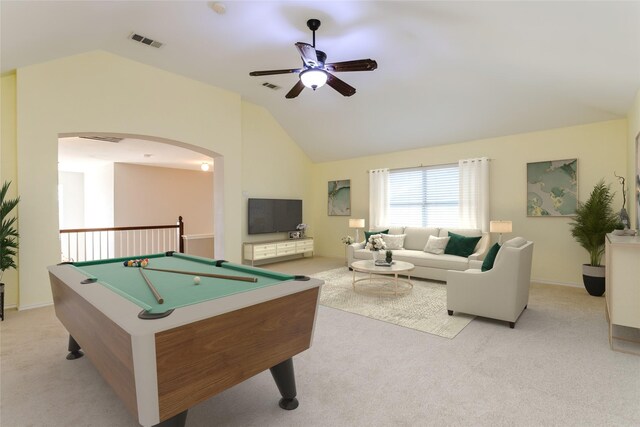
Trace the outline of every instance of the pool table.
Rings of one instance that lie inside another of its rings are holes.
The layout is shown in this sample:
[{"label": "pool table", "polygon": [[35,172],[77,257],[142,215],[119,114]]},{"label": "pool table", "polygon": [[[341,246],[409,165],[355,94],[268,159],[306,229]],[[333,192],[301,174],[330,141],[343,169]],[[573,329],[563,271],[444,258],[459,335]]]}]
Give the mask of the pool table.
[{"label": "pool table", "polygon": [[[70,334],[67,359],[75,359],[85,354],[142,426],[184,426],[189,408],[269,368],[282,397],[278,403],[285,409],[295,409],[297,402],[292,357],[311,346],[320,289],[323,282],[317,279],[282,274],[228,262],[169,252],[127,258],[60,264],[48,267],[56,315]],[[149,259],[146,268],[124,266],[131,259]],[[162,303],[152,294],[151,285],[162,298]]]}]

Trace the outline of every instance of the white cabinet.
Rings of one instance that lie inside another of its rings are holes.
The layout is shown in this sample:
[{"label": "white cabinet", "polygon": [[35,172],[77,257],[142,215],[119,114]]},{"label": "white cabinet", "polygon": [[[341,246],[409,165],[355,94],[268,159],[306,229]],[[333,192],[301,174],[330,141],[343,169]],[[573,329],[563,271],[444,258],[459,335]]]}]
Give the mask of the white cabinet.
[{"label": "white cabinet", "polygon": [[[606,301],[607,316],[609,320],[609,337],[611,349],[639,354],[635,349],[640,349],[640,340],[636,340],[640,333],[640,237],[620,236],[608,234],[605,242],[606,264]],[[633,348],[628,345],[619,346],[631,342],[638,343]]]},{"label": "white cabinet", "polygon": [[245,242],[243,245],[243,256],[244,260],[251,261],[251,265],[254,265],[254,262],[264,260],[295,255],[300,255],[304,256],[309,253],[313,256],[314,244],[314,239],[310,238],[295,239],[264,242]]}]

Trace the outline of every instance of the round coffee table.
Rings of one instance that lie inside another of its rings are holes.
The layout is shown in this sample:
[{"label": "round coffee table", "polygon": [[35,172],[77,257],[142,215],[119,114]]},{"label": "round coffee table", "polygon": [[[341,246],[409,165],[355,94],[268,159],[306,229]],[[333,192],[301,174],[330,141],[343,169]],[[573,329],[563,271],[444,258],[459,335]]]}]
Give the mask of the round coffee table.
[{"label": "round coffee table", "polygon": [[[353,277],[352,285],[355,292],[359,290],[379,294],[390,294],[397,295],[400,293],[407,293],[414,287],[410,280],[410,273],[415,267],[412,263],[401,261],[393,261],[392,266],[376,266],[373,260],[360,260],[352,263]],[[372,284],[375,281],[382,281],[381,286],[374,287],[370,286],[362,286],[366,283]],[[356,279],[356,272],[368,273],[368,277]],[[397,277],[401,274],[407,275],[406,279]],[[388,277],[390,275],[394,278]]]}]

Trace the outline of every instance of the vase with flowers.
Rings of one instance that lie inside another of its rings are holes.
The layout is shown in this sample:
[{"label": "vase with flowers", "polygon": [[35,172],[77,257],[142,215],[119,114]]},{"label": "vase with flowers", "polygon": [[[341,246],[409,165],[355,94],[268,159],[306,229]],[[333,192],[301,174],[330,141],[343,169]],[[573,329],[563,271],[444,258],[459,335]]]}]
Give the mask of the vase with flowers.
[{"label": "vase with flowers", "polygon": [[386,244],[383,239],[381,234],[370,235],[364,248],[371,250],[374,262],[377,260],[380,251],[386,249]]},{"label": "vase with flowers", "polygon": [[306,229],[308,228],[308,225],[303,223],[299,224],[298,224],[296,228],[300,233],[300,238],[304,238],[306,233]]},{"label": "vase with flowers", "polygon": [[343,243],[347,246],[353,244],[354,242],[354,240],[352,236],[350,236],[346,235],[348,236],[343,236],[341,239],[342,243]]}]

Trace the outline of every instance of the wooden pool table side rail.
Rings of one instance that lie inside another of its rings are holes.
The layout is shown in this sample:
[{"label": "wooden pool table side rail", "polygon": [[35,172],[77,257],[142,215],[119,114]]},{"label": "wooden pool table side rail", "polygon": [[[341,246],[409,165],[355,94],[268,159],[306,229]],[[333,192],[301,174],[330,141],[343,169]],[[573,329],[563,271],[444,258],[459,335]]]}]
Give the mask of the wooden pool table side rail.
[{"label": "wooden pool table side rail", "polygon": [[319,293],[318,287],[265,302],[156,334],[156,361],[158,376],[159,409],[161,421],[178,414],[237,384],[294,356],[310,347]]},{"label": "wooden pool table side rail", "polygon": [[138,412],[131,336],[119,326],[92,305],[87,303],[81,296],[50,272],[50,278],[56,315],[70,334],[81,346],[87,356],[104,379],[113,389],[123,402],[129,411],[138,419]]}]

